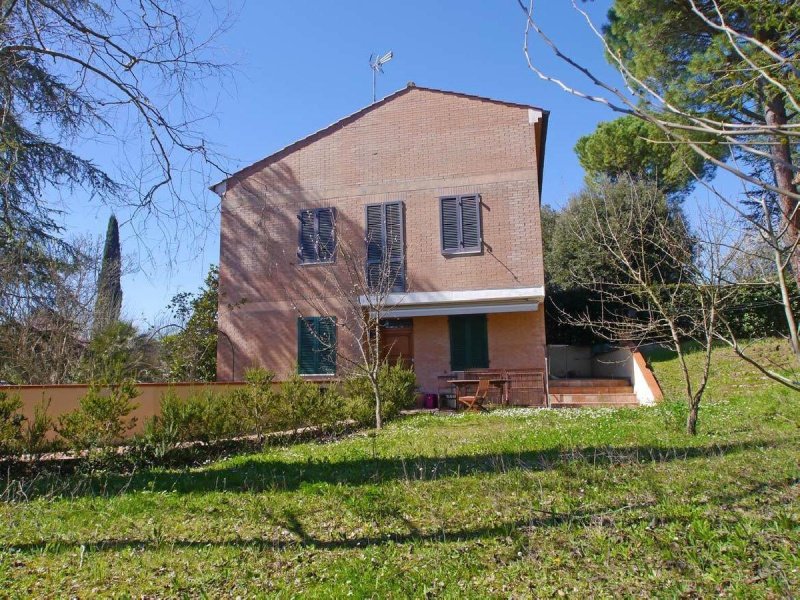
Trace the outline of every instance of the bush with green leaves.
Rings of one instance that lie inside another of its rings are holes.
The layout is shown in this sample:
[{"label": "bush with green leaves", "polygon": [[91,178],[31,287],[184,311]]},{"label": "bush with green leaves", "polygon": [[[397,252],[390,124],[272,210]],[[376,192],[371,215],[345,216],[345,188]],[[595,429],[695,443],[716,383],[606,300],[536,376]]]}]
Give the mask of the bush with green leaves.
[{"label": "bush with green leaves", "polygon": [[43,452],[49,449],[53,444],[47,440],[47,435],[53,426],[52,418],[47,413],[50,402],[43,401],[35,406],[33,417],[29,419],[19,412],[23,404],[17,395],[11,396],[4,392],[0,392],[0,456],[9,456],[23,454],[34,454]]},{"label": "bush with green leaves", "polygon": [[56,430],[71,448],[76,450],[102,448],[116,445],[122,442],[129,431],[135,427],[136,419],[129,414],[139,406],[132,401],[139,395],[133,381],[124,381],[120,384],[104,387],[92,383],[85,395],[80,399],[78,409],[63,415],[59,419]]},{"label": "bush with green leaves", "polygon": [[211,265],[203,285],[197,292],[181,292],[173,297],[168,308],[179,326],[181,331],[162,337],[162,357],[166,368],[166,376],[169,381],[214,381],[216,377],[219,296],[218,292],[219,272],[217,265]]},{"label": "bush with green leaves", "polygon": [[299,375],[295,373],[282,383],[280,389],[280,401],[286,416],[285,423],[287,429],[296,430],[307,427],[333,425],[344,418],[343,403],[335,388],[323,389],[318,385],[304,379]]},{"label": "bush with green leaves", "polygon": [[[385,363],[381,366],[378,376],[378,387],[381,400],[381,415],[384,422],[397,416],[400,411],[414,406],[417,394],[417,383],[414,371],[400,364],[390,365]],[[346,399],[346,410],[349,417],[362,425],[375,424],[375,403],[373,391],[370,381],[366,376],[358,376],[346,379],[343,384],[343,394]]]},{"label": "bush with green leaves", "polygon": [[261,368],[254,368],[248,370],[245,374],[246,387],[236,390],[232,392],[233,406],[238,418],[243,435],[256,435],[261,443],[267,432],[279,430],[286,427],[287,419],[286,408],[281,395],[276,391],[273,383],[275,376],[274,372]]},{"label": "bush with green leaves", "polygon": [[21,430],[21,426],[24,419],[23,415],[18,412],[22,407],[22,403],[18,396],[0,392],[0,456],[5,456],[17,453],[20,449],[22,440]]},{"label": "bush with green leaves", "polygon": [[144,426],[143,440],[145,444],[152,446],[157,454],[163,454],[181,443],[194,441],[207,442],[232,438],[242,435],[242,428],[240,419],[235,408],[235,400],[233,394],[221,394],[208,390],[203,390],[183,398],[179,397],[173,388],[162,395],[160,402],[160,413],[147,421]]},{"label": "bush with green leaves", "polygon": [[26,424],[21,431],[23,453],[34,454],[45,452],[53,447],[55,444],[47,439],[47,435],[53,428],[53,421],[48,412],[50,405],[50,398],[46,401],[43,399],[40,403],[34,406],[33,418],[25,419]]}]

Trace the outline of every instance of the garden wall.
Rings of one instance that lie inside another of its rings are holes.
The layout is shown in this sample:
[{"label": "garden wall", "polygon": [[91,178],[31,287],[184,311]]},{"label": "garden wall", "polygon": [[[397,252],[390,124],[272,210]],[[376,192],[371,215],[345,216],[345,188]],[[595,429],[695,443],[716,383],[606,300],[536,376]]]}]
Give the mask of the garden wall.
[{"label": "garden wall", "polygon": [[[22,414],[29,419],[33,417],[35,406],[49,402],[48,413],[55,421],[61,415],[72,411],[78,408],[80,399],[87,393],[89,386],[85,384],[64,384],[60,385],[40,385],[0,386],[0,392],[18,396],[22,402]],[[140,393],[134,401],[139,406],[130,414],[138,419],[136,425],[130,434],[138,433],[142,430],[143,424],[148,418],[159,414],[161,396],[169,390],[173,390],[180,397],[184,398],[207,389],[222,394],[244,386],[243,382],[221,382],[219,383],[140,383],[135,386]]]}]

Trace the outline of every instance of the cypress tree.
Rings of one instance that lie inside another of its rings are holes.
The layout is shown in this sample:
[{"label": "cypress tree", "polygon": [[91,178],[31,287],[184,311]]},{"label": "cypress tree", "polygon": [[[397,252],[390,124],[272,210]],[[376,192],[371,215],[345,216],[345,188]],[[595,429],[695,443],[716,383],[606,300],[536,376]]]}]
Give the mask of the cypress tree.
[{"label": "cypress tree", "polygon": [[112,214],[109,220],[106,235],[101,267],[97,284],[97,296],[94,311],[94,331],[98,332],[120,319],[122,302],[121,273],[121,252],[119,236],[119,227],[116,217]]}]

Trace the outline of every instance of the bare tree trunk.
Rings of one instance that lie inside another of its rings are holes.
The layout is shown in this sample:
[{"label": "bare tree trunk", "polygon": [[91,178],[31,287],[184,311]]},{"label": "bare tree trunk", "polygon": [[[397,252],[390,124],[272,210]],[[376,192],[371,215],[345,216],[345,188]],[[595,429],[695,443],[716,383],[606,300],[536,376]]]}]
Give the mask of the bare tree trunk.
[{"label": "bare tree trunk", "polygon": [[693,400],[690,404],[690,410],[687,418],[686,429],[687,433],[693,436],[697,434],[697,425],[699,409],[699,401]]},{"label": "bare tree trunk", "polygon": [[[789,194],[796,194],[798,190],[793,180],[794,174],[791,168],[792,155],[788,137],[784,136],[777,136],[770,148],[770,153],[772,157],[772,166],[777,187],[786,193],[780,194],[780,202],[782,217],[787,230],[787,246],[793,249],[790,261],[796,282],[800,285],[800,250],[796,244],[798,233],[800,229],[800,213],[797,200]],[[784,100],[781,95],[777,95],[767,102],[765,110],[765,119],[768,126],[779,128],[785,128],[788,122]]]},{"label": "bare tree trunk", "polygon": [[[781,251],[780,242],[774,232],[772,223],[769,219],[768,207],[765,198],[762,198],[762,208],[767,219],[766,227],[771,237],[769,241],[772,248],[778,281],[787,324],[789,332],[789,337],[792,350],[796,358],[800,360],[800,341],[798,338],[798,329],[792,308],[791,299],[788,288],[786,276],[786,270],[784,258]],[[797,277],[798,271],[794,271]]]},{"label": "bare tree trunk", "polygon": [[375,403],[375,415],[376,429],[380,430],[382,427],[382,414],[381,397],[377,380],[373,378],[371,381]]},{"label": "bare tree trunk", "polygon": [[374,346],[372,354],[372,364],[373,374],[371,381],[375,403],[375,415],[376,429],[379,430],[382,428],[382,417],[381,394],[378,380],[380,372],[380,320],[375,320],[374,342]]},{"label": "bare tree trunk", "polygon": [[[797,323],[794,318],[794,314],[792,311],[792,300],[789,294],[789,289],[786,283],[786,274],[782,268],[778,268],[778,282],[781,288],[781,300],[783,304],[783,309],[786,316],[786,323],[789,327],[789,341],[792,346],[792,351],[796,358],[800,359],[800,340],[798,340]],[[776,249],[777,261],[782,262],[780,254]],[[795,259],[797,259],[797,251],[795,251]]]}]

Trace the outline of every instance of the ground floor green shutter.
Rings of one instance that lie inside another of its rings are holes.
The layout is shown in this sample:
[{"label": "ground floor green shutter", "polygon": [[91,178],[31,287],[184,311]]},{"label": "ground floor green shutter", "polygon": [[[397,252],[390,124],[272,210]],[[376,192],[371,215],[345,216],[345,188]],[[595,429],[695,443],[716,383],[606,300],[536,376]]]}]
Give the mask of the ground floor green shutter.
[{"label": "ground floor green shutter", "polygon": [[331,317],[307,317],[298,319],[298,349],[297,354],[298,374],[335,374],[336,368],[336,319]]},{"label": "ground floor green shutter", "polygon": [[449,317],[451,369],[457,371],[476,368],[489,368],[487,318],[485,314],[476,315],[454,315]]},{"label": "ground floor green shutter", "polygon": [[317,330],[317,341],[318,373],[323,374],[335,374],[336,370],[336,322],[335,318],[327,317],[322,317],[318,319]]}]

